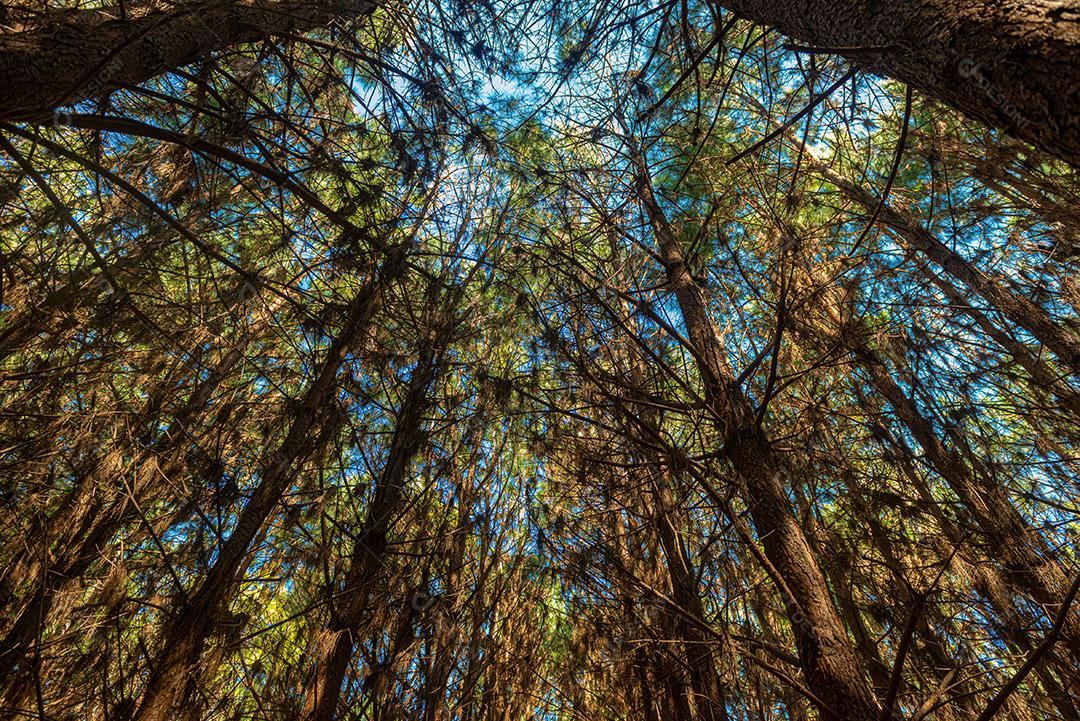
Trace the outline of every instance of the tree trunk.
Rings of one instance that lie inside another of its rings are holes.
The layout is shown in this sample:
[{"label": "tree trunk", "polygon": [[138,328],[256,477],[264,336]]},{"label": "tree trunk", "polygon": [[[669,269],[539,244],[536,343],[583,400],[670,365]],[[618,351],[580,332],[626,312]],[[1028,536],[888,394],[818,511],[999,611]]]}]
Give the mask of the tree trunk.
[{"label": "tree trunk", "polygon": [[932,282],[939,288],[949,301],[950,305],[971,318],[983,332],[1005,350],[1028,372],[1032,386],[1037,389],[1051,393],[1064,408],[1080,419],[1080,394],[1070,387],[1056,371],[1041,359],[1030,351],[1028,347],[994,324],[985,314],[980,311],[954,287],[942,278],[928,274]]},{"label": "tree trunk", "polygon": [[[1061,607],[1069,585],[1068,578],[1040,536],[1034,532],[1012,504],[1003,489],[993,484],[981,464],[973,468],[964,463],[960,455],[937,436],[930,421],[921,414],[914,402],[902,390],[883,361],[863,344],[851,351],[868,375],[874,388],[889,402],[922,448],[932,466],[950,486],[975,520],[993,558],[1001,562],[1015,585],[1023,589],[1033,600],[1047,606],[1049,617],[1055,617]],[[1063,645],[1080,662],[1080,614],[1070,609],[1063,631]],[[954,436],[952,445],[961,440]]]},{"label": "tree trunk", "polygon": [[[948,438],[949,444],[939,437],[933,425],[894,379],[894,374],[885,361],[870,345],[870,330],[862,320],[850,321],[848,309],[834,306],[831,318],[840,325],[836,333],[826,334],[798,320],[794,322],[795,331],[813,338],[818,335],[823,343],[835,342],[851,354],[866,374],[870,384],[891,406],[923,450],[930,464],[956,494],[975,522],[994,560],[1002,563],[1013,583],[1037,602],[1046,605],[1052,618],[1062,603],[1068,586],[1068,578],[1040,536],[1034,532],[1012,504],[1004,490],[994,482],[985,466],[974,459],[970,467],[955,448],[964,446],[963,438],[955,432]],[[1071,611],[1065,625],[1063,636],[1064,645],[1076,658],[1080,658],[1080,614]]]},{"label": "tree trunk", "polygon": [[449,459],[449,474],[456,489],[454,506],[458,517],[452,530],[444,586],[447,607],[443,613],[444,622],[438,624],[431,640],[432,654],[430,666],[425,678],[423,693],[423,721],[449,721],[450,711],[445,700],[454,666],[457,649],[461,644],[460,630],[453,620],[461,617],[465,608],[467,587],[463,578],[467,565],[466,555],[468,543],[473,536],[473,506],[478,484],[478,467],[490,393],[481,390],[476,406],[475,413],[469,421],[460,448],[470,454],[461,460],[455,452]]},{"label": "tree trunk", "polygon": [[[907,246],[922,253],[945,272],[985,299],[1000,313],[1014,323],[1028,331],[1036,338],[1076,375],[1080,376],[1080,338],[1062,324],[1054,321],[1045,310],[1027,298],[1006,288],[1000,280],[988,276],[929,232],[916,219],[885,206],[880,210],[879,221],[893,229]],[[860,186],[840,176],[811,156],[810,162],[829,182],[835,185],[851,198],[871,210],[879,206],[879,199]]]},{"label": "tree trunk", "polygon": [[353,18],[372,13],[378,4],[369,0],[249,0],[237,1],[206,0],[173,6],[152,4],[131,6],[123,15],[118,7],[95,10],[57,12],[49,21],[27,31],[0,36],[0,120],[40,120],[49,117],[57,108],[96,98],[125,85],[137,85],[161,73],[174,70],[238,44],[262,41],[278,35],[304,32],[327,24],[336,17]]},{"label": "tree trunk", "polygon": [[[623,432],[626,438],[639,446],[646,461],[644,467],[646,478],[636,478],[637,473],[631,471],[633,487],[649,489],[648,498],[642,498],[643,506],[652,508],[651,516],[665,563],[662,570],[670,586],[672,599],[679,608],[668,609],[671,625],[681,653],[681,661],[689,676],[690,708],[694,718],[703,721],[728,721],[726,702],[729,692],[718,673],[717,660],[729,653],[717,636],[707,632],[709,628],[697,581],[698,575],[681,533],[679,508],[672,490],[672,475],[670,466],[654,448],[637,438],[632,426],[628,425]],[[645,360],[634,345],[619,346],[627,355],[631,384],[643,390],[647,371]],[[641,422],[657,429],[660,419],[657,409],[646,406],[635,412]],[[621,311],[629,317],[633,311],[623,299],[620,303]],[[630,464],[632,459],[628,457],[624,461]]]},{"label": "tree trunk", "polygon": [[[78,479],[65,501],[47,521],[27,535],[27,549],[48,548],[49,552],[43,556],[19,554],[15,547],[6,550],[5,557],[12,559],[10,572],[0,585],[0,594],[11,601],[10,624],[0,622],[3,639],[0,643],[0,676],[14,675],[15,667],[20,666],[34,636],[48,622],[54,599],[65,583],[79,579],[101,557],[102,551],[126,525],[140,516],[139,503],[145,500],[145,492],[182,452],[181,442],[188,439],[183,427],[190,416],[206,406],[219,383],[240,359],[247,342],[246,337],[230,350],[208,376],[197,384],[191,398],[177,413],[161,443],[146,448],[135,442],[125,420],[118,422],[118,436],[129,440],[100,459]],[[173,387],[178,380],[169,376],[159,384],[158,390]],[[133,425],[138,428],[153,416],[145,410]],[[130,486],[115,479],[131,474]],[[26,601],[20,608],[16,603],[18,590]],[[0,600],[0,609],[9,604]]]},{"label": "tree trunk", "polygon": [[388,532],[405,499],[404,486],[408,469],[423,440],[423,414],[429,403],[429,390],[437,371],[437,353],[430,346],[421,352],[421,359],[410,380],[408,391],[400,409],[386,463],[375,490],[375,496],[353,551],[341,599],[331,610],[331,621],[318,634],[315,676],[306,691],[303,716],[304,721],[331,721],[334,717],[342,683],[352,656],[354,636],[360,629],[374,583],[381,575],[388,545]]},{"label": "tree trunk", "polygon": [[693,695],[694,718],[704,721],[727,721],[725,697],[717,671],[717,660],[712,649],[716,639],[709,638],[698,625],[706,623],[704,609],[697,587],[695,570],[679,535],[678,528],[671,518],[674,508],[674,500],[669,487],[660,485],[656,505],[657,527],[665,557],[674,600],[683,612],[689,613],[693,618],[693,622],[681,616],[675,619],[690,679],[690,689]]},{"label": "tree trunk", "polygon": [[252,543],[258,538],[263,526],[294,477],[298,465],[328,440],[325,433],[313,438],[325,409],[336,392],[338,371],[349,353],[361,338],[380,302],[387,282],[399,275],[404,268],[405,254],[397,252],[386,261],[377,276],[361,289],[353,300],[342,331],[331,345],[319,371],[299,403],[288,432],[276,452],[268,454],[262,480],[241,512],[233,532],[223,545],[216,561],[199,586],[188,598],[163,633],[161,652],[147,682],[139,707],[134,716],[136,721],[165,721],[186,685],[189,674],[196,670],[205,643],[226,607]]},{"label": "tree trunk", "polygon": [[758,423],[749,400],[738,388],[701,294],[689,271],[678,242],[654,194],[644,157],[632,150],[639,195],[659,245],[662,264],[681,311],[698,368],[703,379],[706,404],[715,421],[724,453],[733,465],[766,557],[785,587],[781,591],[797,644],[802,669],[811,690],[824,706],[819,710],[827,721],[876,721],[882,715],[835,607],[822,572],[795,517],[782,480],[787,472]]},{"label": "tree trunk", "polygon": [[1074,166],[1080,166],[1080,5],[1050,0],[882,0],[870,3],[864,0],[717,0],[719,4],[738,14],[830,52],[842,54],[864,70],[900,80],[958,110],[1028,142]]},{"label": "tree trunk", "polygon": [[[915,455],[903,440],[895,436],[879,422],[875,422],[875,440],[886,451],[895,450],[893,456],[904,476],[908,478],[922,502],[941,530],[947,543],[942,549],[942,555],[946,556],[959,548],[955,562],[964,569],[957,575],[971,579],[973,589],[985,601],[996,616],[997,629],[1012,652],[1027,656],[1036,646],[1026,630],[1032,625],[1030,620],[1014,601],[1013,589],[995,566],[983,557],[971,558],[966,552],[966,535],[943,511],[942,507],[935,499],[929,487],[916,470],[912,461]],[[1064,719],[1075,719],[1077,710],[1066,693],[1056,693],[1061,688],[1047,663],[1039,665],[1035,672],[1041,682],[1051,693],[1051,702]],[[969,717],[977,716],[977,710],[971,704],[972,697],[963,689],[970,684],[970,679],[954,685],[952,693],[958,704],[966,709]],[[961,658],[951,658],[950,663],[941,663],[952,654],[940,648],[929,650],[937,655],[936,667],[959,667],[965,661]],[[859,394],[859,404],[870,417],[876,418],[881,415],[878,409],[870,406],[866,398]],[[930,639],[922,630],[916,630],[923,638]],[[937,646],[944,647],[943,641],[937,640]]]}]

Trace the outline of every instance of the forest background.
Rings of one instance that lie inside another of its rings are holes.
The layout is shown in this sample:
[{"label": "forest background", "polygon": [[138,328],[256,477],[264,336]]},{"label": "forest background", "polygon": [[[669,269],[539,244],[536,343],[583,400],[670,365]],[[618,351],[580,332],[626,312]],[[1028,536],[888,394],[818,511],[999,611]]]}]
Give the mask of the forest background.
[{"label": "forest background", "polygon": [[1074,1],[460,0],[148,0],[115,5],[79,0],[16,0],[0,6],[0,711],[5,718],[161,721],[168,719],[471,719],[945,721],[1080,719],[1080,611],[1077,548],[1080,456],[1080,7]]}]

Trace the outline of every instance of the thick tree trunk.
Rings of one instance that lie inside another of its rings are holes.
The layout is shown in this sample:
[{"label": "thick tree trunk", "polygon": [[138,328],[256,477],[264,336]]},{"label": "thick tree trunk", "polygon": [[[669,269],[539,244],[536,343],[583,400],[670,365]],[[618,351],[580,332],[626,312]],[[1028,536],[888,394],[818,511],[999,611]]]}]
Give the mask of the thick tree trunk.
[{"label": "thick tree trunk", "polygon": [[880,718],[882,712],[865,677],[830,595],[826,580],[795,517],[783,484],[784,466],[756,421],[750,402],[736,384],[697,284],[691,276],[676,237],[654,195],[644,158],[634,151],[633,155],[639,196],[659,244],[661,260],[678,303],[703,381],[706,403],[716,423],[725,455],[733,465],[766,557],[785,587],[781,590],[799,652],[801,666],[811,691],[821,701],[821,716],[829,721],[872,721]]},{"label": "thick tree trunk", "polygon": [[235,1],[207,0],[172,5],[135,5],[123,16],[118,8],[57,13],[53,20],[27,31],[0,36],[0,120],[38,120],[50,116],[57,108],[102,96],[123,85],[137,85],[161,73],[181,67],[238,44],[261,41],[283,34],[304,32],[327,24],[336,17],[353,18],[372,13],[378,4],[370,0],[251,0]]},{"label": "thick tree trunk", "polygon": [[1080,168],[1080,5],[1074,0],[877,0],[717,0],[718,4],[742,16],[823,49],[846,56],[864,70],[901,80],[965,113],[1028,142]]},{"label": "thick tree trunk", "polygon": [[420,361],[413,373],[406,396],[400,408],[386,464],[376,486],[375,496],[353,551],[340,601],[332,607],[330,623],[318,633],[315,675],[306,692],[302,718],[306,721],[332,721],[352,653],[354,637],[361,629],[363,615],[377,579],[384,575],[382,570],[388,548],[388,532],[405,499],[404,486],[409,465],[422,445],[424,412],[429,403],[429,389],[436,375],[438,358],[434,349],[429,347],[422,351]]},{"label": "thick tree trunk", "polygon": [[315,436],[324,411],[336,392],[338,371],[348,355],[359,341],[381,301],[385,284],[402,273],[406,256],[398,251],[387,260],[377,276],[361,289],[353,300],[341,332],[331,345],[319,371],[299,403],[286,436],[276,451],[269,454],[261,481],[240,514],[233,532],[223,545],[216,561],[197,588],[182,605],[163,633],[162,650],[151,673],[134,717],[136,721],[165,721],[187,684],[190,673],[195,672],[206,641],[225,610],[251,546],[259,536],[266,521],[293,479],[298,466],[328,440],[326,432]]}]

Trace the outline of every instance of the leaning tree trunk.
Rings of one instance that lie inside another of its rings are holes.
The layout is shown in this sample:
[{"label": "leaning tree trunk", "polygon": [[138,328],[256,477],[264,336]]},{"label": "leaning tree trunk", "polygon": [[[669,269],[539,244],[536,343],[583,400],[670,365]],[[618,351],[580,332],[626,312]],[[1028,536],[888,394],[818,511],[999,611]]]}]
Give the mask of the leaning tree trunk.
[{"label": "leaning tree trunk", "polygon": [[922,415],[912,399],[904,393],[883,360],[864,343],[856,347],[849,347],[856,360],[867,374],[871,384],[893,407],[899,417],[922,448],[930,464],[954,491],[970,513],[994,558],[1002,563],[1011,580],[1037,602],[1053,609],[1053,613],[1067,613],[1063,634],[1064,647],[1080,662],[1080,614],[1069,610],[1065,600],[1068,587],[1068,577],[1040,536],[1034,532],[1012,504],[1004,490],[989,480],[989,473],[979,466],[969,467],[955,449],[959,440],[955,435],[948,444],[937,436],[930,421]]},{"label": "leaning tree trunk", "polygon": [[[998,568],[981,556],[973,556],[968,553],[966,532],[946,514],[927,483],[914,466],[916,455],[904,440],[894,435],[880,420],[882,411],[880,406],[872,405],[864,395],[858,393],[858,402],[867,418],[876,418],[872,438],[887,453],[893,454],[900,471],[917,493],[921,503],[942,533],[942,558],[957,549],[956,561],[961,568],[958,577],[970,579],[971,587],[996,617],[996,623],[1010,652],[1028,656],[1036,646],[1027,629],[1034,627],[1031,621],[1015,602],[1014,592],[1018,591]],[[1057,692],[1061,687],[1049,663],[1042,663],[1035,669],[1035,674],[1050,693],[1050,701],[1065,720],[1075,718],[1076,709],[1066,694]],[[954,685],[950,693],[962,707],[970,702],[970,695],[963,691],[963,686],[971,682],[971,677],[966,681]],[[963,660],[953,655],[948,664],[939,664],[939,667],[959,665]],[[965,517],[961,524],[971,525],[970,520]]]},{"label": "leaning tree trunk", "polygon": [[840,175],[812,156],[807,155],[809,164],[848,197],[871,211],[880,206],[878,221],[893,230],[898,238],[907,246],[923,254],[950,276],[987,301],[1003,316],[1032,335],[1076,376],[1080,376],[1080,338],[1063,324],[1056,321],[1039,305],[1009,288],[999,279],[989,276],[924,228],[918,219],[895,210],[860,185]]},{"label": "leaning tree trunk", "polygon": [[842,54],[864,70],[901,80],[965,113],[1028,142],[1080,168],[1080,15],[1080,5],[1056,0],[890,0],[798,0],[717,0],[718,4],[738,14],[826,51]]},{"label": "leaning tree trunk", "polygon": [[660,248],[660,259],[682,315],[697,365],[704,381],[706,403],[720,433],[724,456],[730,461],[757,532],[784,599],[785,608],[797,644],[801,667],[822,717],[828,721],[876,721],[882,712],[851,644],[832,599],[824,576],[793,511],[783,483],[786,468],[758,423],[750,401],[738,386],[696,282],[692,277],[676,237],[653,192],[651,180],[644,158],[637,150],[631,150],[639,196]]},{"label": "leaning tree trunk", "polygon": [[239,515],[233,532],[222,545],[216,561],[166,625],[162,635],[162,649],[147,680],[139,705],[133,717],[134,721],[166,721],[187,685],[190,675],[196,672],[206,642],[226,610],[238,578],[243,573],[250,548],[262,534],[264,525],[305,460],[314,455],[329,442],[330,433],[319,431],[325,420],[326,408],[334,397],[339,371],[362,338],[382,300],[386,285],[401,275],[405,265],[405,253],[398,251],[386,260],[376,276],[360,289],[352,302],[341,332],[330,346],[317,374],[297,404],[288,432],[276,451],[267,454],[263,477]]},{"label": "leaning tree trunk", "polygon": [[1028,372],[1030,384],[1036,392],[1047,391],[1053,395],[1063,408],[1080,418],[1080,394],[1070,387],[1054,369],[1034,353],[1023,343],[1015,339],[1006,331],[997,326],[968,299],[945,279],[928,273],[927,278],[938,287],[948,300],[951,307],[970,317],[984,333],[1009,353],[1014,360]]},{"label": "leaning tree trunk", "polygon": [[[1029,526],[1013,505],[1003,489],[992,480],[987,469],[974,459],[970,467],[956,449],[963,441],[954,434],[947,443],[939,437],[932,424],[895,380],[893,371],[871,345],[871,330],[862,319],[852,319],[852,312],[835,296],[823,303],[837,329],[835,333],[823,331],[798,319],[793,319],[795,331],[817,341],[824,347],[834,344],[848,352],[867,375],[871,387],[886,400],[923,450],[930,465],[947,483],[970,513],[995,560],[1001,562],[1014,582],[1036,601],[1052,608],[1064,608],[1064,595],[1068,586],[1068,578],[1040,537]],[[1079,648],[1080,616],[1070,612],[1064,628],[1064,644],[1075,656]]]},{"label": "leaning tree trunk", "polygon": [[379,3],[368,0],[256,0],[238,1],[206,0],[169,5],[136,5],[124,11],[119,7],[78,11],[59,11],[35,28],[22,32],[0,36],[0,120],[41,120],[50,117],[57,108],[96,98],[125,85],[137,85],[163,72],[173,70],[233,46],[306,31],[329,23],[336,18],[355,18],[372,13]]},{"label": "leaning tree trunk", "polygon": [[1000,315],[1027,331],[1076,376],[1080,376],[1080,336],[1052,317],[1041,306],[1005,285],[1002,280],[988,275],[925,228],[919,219],[907,213],[901,212],[888,205],[887,198],[880,198],[857,182],[842,175],[815,156],[814,152],[793,133],[786,130],[785,137],[794,143],[808,163],[822,178],[838,188],[846,197],[876,214],[878,223],[891,229],[897,239],[908,248],[919,252],[940,268],[943,272],[986,300]]},{"label": "leaning tree trunk", "polygon": [[424,413],[430,402],[430,390],[438,371],[439,353],[431,347],[422,349],[420,361],[412,376],[406,396],[400,408],[386,463],[377,484],[373,501],[353,548],[345,580],[345,588],[338,602],[331,607],[331,618],[327,625],[318,632],[311,652],[316,662],[315,672],[305,691],[304,709],[301,718],[307,721],[332,721],[339,701],[340,691],[352,658],[354,638],[361,629],[370,598],[378,580],[385,575],[384,567],[390,548],[388,534],[397,516],[406,502],[405,486],[409,469],[424,440]]}]

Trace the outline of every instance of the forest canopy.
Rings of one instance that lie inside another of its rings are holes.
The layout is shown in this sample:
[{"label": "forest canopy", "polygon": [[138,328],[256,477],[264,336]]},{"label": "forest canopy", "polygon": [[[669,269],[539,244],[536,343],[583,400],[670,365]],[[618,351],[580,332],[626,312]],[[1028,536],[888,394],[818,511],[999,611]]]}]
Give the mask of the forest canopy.
[{"label": "forest canopy", "polygon": [[313,0],[8,0],[0,19],[0,718],[58,721],[395,721],[621,720],[672,721],[1080,721],[1080,6],[1073,0]]}]

